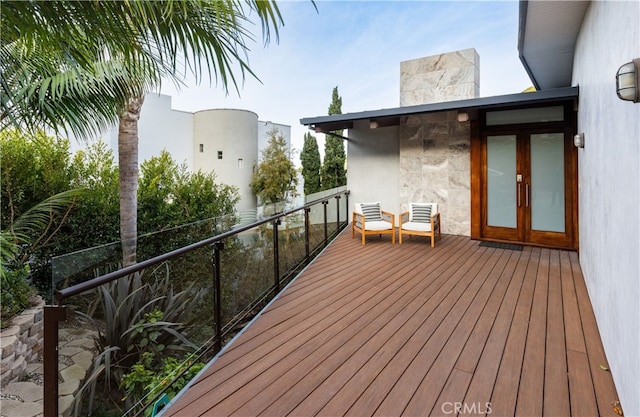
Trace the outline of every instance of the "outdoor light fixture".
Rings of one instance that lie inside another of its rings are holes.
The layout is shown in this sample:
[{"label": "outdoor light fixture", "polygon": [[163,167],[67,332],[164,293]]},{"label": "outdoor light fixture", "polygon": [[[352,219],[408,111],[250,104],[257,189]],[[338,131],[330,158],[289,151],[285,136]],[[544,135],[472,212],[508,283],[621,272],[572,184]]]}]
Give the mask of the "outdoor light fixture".
[{"label": "outdoor light fixture", "polygon": [[371,119],[370,122],[370,129],[377,129],[379,126],[378,121],[375,119]]},{"label": "outdoor light fixture", "polygon": [[632,61],[621,66],[618,70],[616,76],[616,90],[617,94],[620,99],[636,103],[640,102],[640,58],[637,58]]},{"label": "outdoor light fixture", "polygon": [[465,111],[460,110],[458,113],[457,118],[458,122],[465,122],[469,120],[469,114]]},{"label": "outdoor light fixture", "polygon": [[584,137],[585,139],[584,133],[579,133],[574,136],[574,146],[577,148],[584,148]]}]

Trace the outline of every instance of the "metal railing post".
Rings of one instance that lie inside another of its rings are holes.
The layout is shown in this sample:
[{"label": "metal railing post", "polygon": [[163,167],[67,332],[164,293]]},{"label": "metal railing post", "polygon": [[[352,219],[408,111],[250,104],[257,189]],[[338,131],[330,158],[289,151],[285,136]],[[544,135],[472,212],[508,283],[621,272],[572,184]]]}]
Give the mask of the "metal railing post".
[{"label": "metal railing post", "polygon": [[43,311],[44,329],[44,350],[43,354],[44,368],[44,383],[43,387],[44,393],[44,417],[58,417],[58,404],[59,390],[58,379],[59,375],[58,348],[58,322],[66,319],[66,307],[62,306],[45,306]]},{"label": "metal railing post", "polygon": [[340,204],[339,206],[341,196],[337,195],[336,197],[335,195],[336,202],[337,220],[337,225],[336,229],[339,230],[340,228]]},{"label": "metal railing post", "polygon": [[309,214],[311,210],[310,207],[305,207],[304,209],[305,225],[305,254],[306,259],[308,259],[310,254],[310,223]]},{"label": "metal railing post", "polygon": [[328,243],[328,222],[327,209],[328,201],[326,200],[322,202],[323,206],[324,214],[324,245],[326,246]]},{"label": "metal railing post", "polygon": [[276,295],[280,290],[279,253],[278,225],[282,222],[279,218],[273,221],[273,229],[274,237],[273,235],[274,255],[274,285]]},{"label": "metal railing post", "polygon": [[222,350],[222,336],[221,291],[220,253],[220,251],[224,249],[224,242],[216,242],[213,244],[214,248],[214,315],[216,336],[215,343],[215,349],[217,353]]},{"label": "metal railing post", "polygon": [[346,221],[346,225],[348,225],[349,221],[349,214],[348,216],[349,210],[349,191],[346,191],[345,194],[345,205]]}]

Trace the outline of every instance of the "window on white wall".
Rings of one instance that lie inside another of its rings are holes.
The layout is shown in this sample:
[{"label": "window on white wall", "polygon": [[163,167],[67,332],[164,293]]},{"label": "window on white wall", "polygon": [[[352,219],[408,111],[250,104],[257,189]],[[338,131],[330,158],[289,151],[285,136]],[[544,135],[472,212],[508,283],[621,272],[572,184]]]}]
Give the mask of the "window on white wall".
[{"label": "window on white wall", "polygon": [[244,159],[240,158],[238,160],[238,168],[243,168],[243,160]]},{"label": "window on white wall", "polygon": [[204,144],[199,144],[199,152],[202,153],[204,152]]},{"label": "window on white wall", "polygon": [[217,154],[217,158],[219,159],[223,159],[223,151],[218,151]]}]

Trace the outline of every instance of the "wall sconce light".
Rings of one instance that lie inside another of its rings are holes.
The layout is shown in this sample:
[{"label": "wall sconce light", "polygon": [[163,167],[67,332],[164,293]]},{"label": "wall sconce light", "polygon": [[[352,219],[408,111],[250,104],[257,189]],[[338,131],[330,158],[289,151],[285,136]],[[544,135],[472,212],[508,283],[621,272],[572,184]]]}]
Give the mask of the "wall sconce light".
[{"label": "wall sconce light", "polygon": [[370,129],[377,129],[379,126],[378,121],[375,119],[371,119],[370,122]]},{"label": "wall sconce light", "polygon": [[640,102],[640,58],[637,58],[632,61],[621,66],[618,70],[616,76],[616,93],[620,99],[636,103]]},{"label": "wall sconce light", "polygon": [[577,148],[584,148],[584,142],[585,138],[584,133],[579,133],[574,136],[574,146]]},{"label": "wall sconce light", "polygon": [[465,122],[469,120],[469,116],[468,112],[464,111],[460,110],[462,111],[458,111],[458,113],[457,118],[458,122]]}]

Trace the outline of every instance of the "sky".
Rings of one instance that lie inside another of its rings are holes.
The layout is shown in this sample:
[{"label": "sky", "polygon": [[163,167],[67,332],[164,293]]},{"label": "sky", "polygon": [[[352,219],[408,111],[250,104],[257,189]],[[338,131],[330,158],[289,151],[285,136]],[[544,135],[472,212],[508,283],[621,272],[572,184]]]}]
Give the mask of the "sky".
[{"label": "sky", "polygon": [[[278,42],[274,38],[265,48],[260,25],[251,28],[257,39],[248,53],[248,64],[260,81],[248,76],[239,86],[239,93],[232,88],[227,95],[220,86],[210,86],[208,81],[199,85],[188,79],[179,91],[170,83],[164,83],[160,93],[171,95],[173,109],[193,112],[206,109],[227,108],[250,110],[258,114],[259,120],[291,125],[292,145],[298,152],[302,149],[303,135],[309,130],[299,122],[301,118],[327,115],[333,88],[337,86],[342,100],[342,113],[399,107],[400,62],[474,47],[480,56],[480,96],[485,97],[520,92],[532,85],[518,57],[517,45],[518,23],[518,1],[433,1],[425,0],[403,1],[340,1],[316,0],[317,12],[312,2],[305,0],[282,0],[278,2],[285,25],[280,28]],[[322,152],[323,135],[316,135]]]}]

